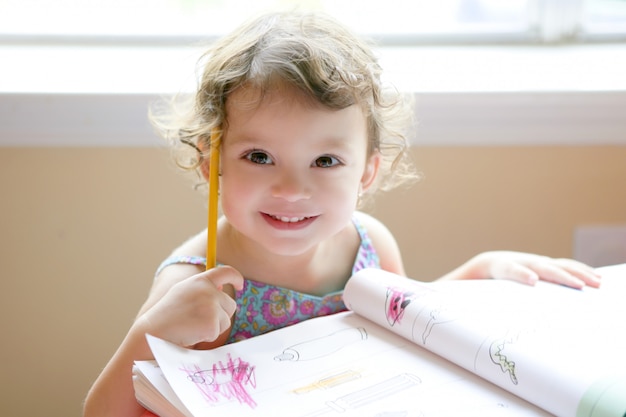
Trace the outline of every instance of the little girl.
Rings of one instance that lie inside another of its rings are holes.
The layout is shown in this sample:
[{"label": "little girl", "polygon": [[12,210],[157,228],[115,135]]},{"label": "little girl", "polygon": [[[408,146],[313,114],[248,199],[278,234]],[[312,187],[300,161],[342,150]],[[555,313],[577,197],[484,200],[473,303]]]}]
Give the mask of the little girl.
[{"label": "little girl", "polygon": [[[132,362],[152,358],[144,336],[149,333],[186,347],[211,348],[263,333],[307,319],[345,310],[340,294],[349,277],[363,267],[374,267],[405,275],[398,245],[386,227],[374,218],[355,209],[374,190],[388,189],[415,178],[407,158],[407,144],[402,128],[410,109],[401,96],[383,88],[380,68],[370,48],[337,22],[325,16],[294,13],[280,13],[260,16],[213,45],[206,54],[201,84],[189,112],[177,120],[170,116],[154,118],[179,151],[178,162],[207,176],[211,133],[219,132],[221,149],[220,196],[223,214],[217,228],[217,258],[220,266],[205,272],[206,230],[184,243],[159,267],[152,290],[121,345],[94,384],[85,403],[85,416],[140,416],[144,411],[135,399],[132,383]],[[599,284],[599,278],[592,269],[577,262],[514,252],[489,252],[478,255],[442,279],[508,278],[532,284],[539,278],[575,287]]]}]

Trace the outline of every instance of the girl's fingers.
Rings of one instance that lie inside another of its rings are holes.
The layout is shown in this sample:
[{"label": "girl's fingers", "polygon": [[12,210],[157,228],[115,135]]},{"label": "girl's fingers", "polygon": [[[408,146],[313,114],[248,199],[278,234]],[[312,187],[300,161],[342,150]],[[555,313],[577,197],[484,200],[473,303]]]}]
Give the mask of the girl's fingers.
[{"label": "girl's fingers", "polygon": [[500,279],[511,280],[530,285],[534,285],[539,280],[539,276],[531,269],[518,262],[508,261],[499,262],[492,267],[491,274],[494,279]]},{"label": "girl's fingers", "polygon": [[585,287],[585,282],[577,276],[561,266],[552,259],[548,259],[548,260],[538,263],[532,266],[533,269],[542,280],[578,289]]},{"label": "girl's fingers", "polygon": [[217,288],[222,289],[226,285],[232,285],[234,288],[239,290],[243,288],[243,278],[240,273],[233,268],[228,266],[219,266],[203,273],[206,278],[214,284]]},{"label": "girl's fingers", "polygon": [[601,280],[601,275],[593,268],[583,263],[570,259],[556,259],[555,262],[559,265],[565,270],[572,275],[576,277],[581,280],[584,284],[596,288],[600,287]]},{"label": "girl's fingers", "polygon": [[492,268],[492,274],[494,278],[501,279],[507,279],[516,281],[530,285],[534,285],[539,279],[557,284],[568,286],[573,288],[580,289],[587,285],[595,288],[599,287],[601,279],[599,274],[592,268],[584,264],[574,260],[568,259],[556,259],[540,256],[533,256],[532,255],[524,258],[503,260],[494,264]]}]

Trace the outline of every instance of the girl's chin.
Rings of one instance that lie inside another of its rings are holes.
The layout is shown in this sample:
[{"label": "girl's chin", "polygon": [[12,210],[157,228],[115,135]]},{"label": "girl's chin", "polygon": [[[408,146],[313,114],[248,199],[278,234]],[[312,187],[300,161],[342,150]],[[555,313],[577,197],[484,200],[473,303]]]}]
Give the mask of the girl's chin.
[{"label": "girl's chin", "polygon": [[292,257],[301,255],[307,252],[311,247],[310,241],[305,245],[298,242],[271,242],[264,245],[267,251],[277,256]]}]

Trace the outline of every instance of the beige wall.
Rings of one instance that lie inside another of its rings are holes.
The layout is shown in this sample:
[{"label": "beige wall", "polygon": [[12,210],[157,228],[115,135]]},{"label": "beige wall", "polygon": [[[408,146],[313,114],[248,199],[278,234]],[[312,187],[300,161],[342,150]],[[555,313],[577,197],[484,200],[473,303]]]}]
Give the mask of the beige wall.
[{"label": "beige wall", "polygon": [[[153,148],[0,148],[0,255],[2,274],[0,293],[0,317],[3,341],[0,351],[2,359],[0,415],[13,417],[41,415],[57,417],[79,416],[85,391],[118,345],[148,289],[155,267],[174,245],[205,225],[204,199],[172,168],[165,150]],[[573,230],[580,224],[626,223],[626,147],[428,147],[415,149],[415,158],[426,179],[409,190],[400,190],[381,197],[371,211],[388,224],[399,240],[410,277],[430,279],[442,274],[479,251],[503,248],[537,252],[553,256],[571,256]]]}]

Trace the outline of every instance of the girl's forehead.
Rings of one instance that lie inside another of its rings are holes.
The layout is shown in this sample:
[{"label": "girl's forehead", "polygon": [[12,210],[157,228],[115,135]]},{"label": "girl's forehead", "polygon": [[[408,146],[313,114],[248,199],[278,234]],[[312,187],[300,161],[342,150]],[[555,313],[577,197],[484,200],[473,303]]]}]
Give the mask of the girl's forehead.
[{"label": "girl's forehead", "polygon": [[270,119],[281,124],[293,118],[310,121],[311,120],[333,122],[344,120],[347,124],[346,119],[352,121],[358,120],[360,124],[365,122],[366,116],[362,108],[357,105],[351,105],[345,108],[332,108],[324,105],[308,95],[292,87],[263,90],[255,88],[237,90],[230,94],[226,102],[226,128],[233,127],[233,122],[239,126],[248,125],[254,120],[264,122]]},{"label": "girl's forehead", "polygon": [[226,102],[226,111],[244,111],[256,110],[261,106],[276,104],[296,105],[305,107],[316,108],[327,108],[313,98],[296,88],[285,83],[276,83],[264,88],[259,87],[247,84],[243,85],[228,95]]},{"label": "girl's forehead", "polygon": [[264,142],[279,142],[284,139],[291,143],[302,140],[308,143],[337,146],[342,143],[344,147],[349,143],[367,145],[367,123],[366,118],[360,106],[353,105],[343,109],[332,109],[315,102],[305,94],[293,88],[291,89],[276,89],[262,92],[257,89],[243,89],[232,92],[227,101],[227,110],[224,134],[225,142],[240,143],[249,141]]},{"label": "girl's forehead", "polygon": [[304,114],[309,114],[308,120],[316,116],[328,119],[324,122],[336,121],[347,118],[358,125],[367,125],[367,114],[361,106],[357,104],[350,105],[344,108],[332,108],[319,102],[315,98],[293,86],[283,83],[272,85],[266,88],[262,88],[245,84],[228,95],[225,108],[225,130],[231,130],[235,123],[238,128],[255,125],[252,120],[266,122],[270,119],[279,124],[293,117],[300,117]]}]

